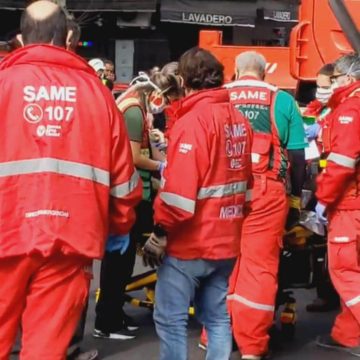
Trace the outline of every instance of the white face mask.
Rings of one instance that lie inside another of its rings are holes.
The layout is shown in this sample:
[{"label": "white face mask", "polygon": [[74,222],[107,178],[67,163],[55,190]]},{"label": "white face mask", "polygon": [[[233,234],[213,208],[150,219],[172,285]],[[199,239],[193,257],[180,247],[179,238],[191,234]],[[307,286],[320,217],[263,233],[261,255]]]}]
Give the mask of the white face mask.
[{"label": "white face mask", "polygon": [[339,85],[336,81],[332,83],[331,88],[333,92],[340,87],[339,86]]},{"label": "white face mask", "polygon": [[154,103],[150,102],[149,105],[149,109],[150,113],[155,114],[159,114],[163,112],[166,106],[164,105],[160,105],[160,106]]},{"label": "white face mask", "polygon": [[315,94],[316,99],[324,105],[326,105],[328,102],[333,93],[334,89],[332,85],[330,88],[326,88],[328,89],[318,87],[316,91],[316,96]]}]

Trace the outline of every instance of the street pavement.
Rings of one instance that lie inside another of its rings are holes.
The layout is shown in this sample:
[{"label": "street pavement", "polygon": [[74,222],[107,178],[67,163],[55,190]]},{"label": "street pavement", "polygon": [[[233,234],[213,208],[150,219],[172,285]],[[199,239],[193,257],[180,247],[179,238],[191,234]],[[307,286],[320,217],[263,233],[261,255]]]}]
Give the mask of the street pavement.
[{"label": "street pavement", "polygon": [[[125,310],[130,315],[139,323],[141,327],[137,333],[136,339],[126,341],[95,339],[91,335],[93,330],[94,322],[95,292],[98,285],[100,265],[96,262],[94,268],[94,279],[92,283],[85,338],[83,344],[83,349],[88,350],[98,348],[101,360],[158,360],[158,342],[153,323],[151,311],[141,308],[137,308],[127,305]],[[312,314],[308,313],[304,310],[305,305],[313,300],[315,296],[315,290],[302,290],[295,290],[295,296],[297,301],[298,319],[295,338],[292,342],[284,343],[283,349],[273,354],[273,359],[284,360],[290,359],[295,360],[348,360],[355,359],[355,357],[341,352],[335,352],[318,348],[314,341],[317,335],[329,332],[335,313]],[[191,319],[189,326],[189,360],[197,360],[205,359],[205,352],[201,350],[197,347],[198,340],[201,328],[195,319]],[[135,271],[137,273],[141,273],[144,269],[138,260]],[[233,352],[231,360],[239,360],[240,356],[237,352]],[[13,356],[11,360],[16,360],[17,356]]]},{"label": "street pavement", "polygon": [[[102,340],[92,338],[91,333],[93,329],[94,319],[94,298],[95,290],[98,280],[99,265],[95,263],[95,278],[92,286],[91,303],[89,308],[84,349],[98,348],[102,360],[158,360],[158,342],[152,320],[152,315],[150,310],[126,306],[126,312],[133,317],[141,326],[136,339],[128,341]],[[273,358],[281,360],[293,359],[294,360],[341,360],[356,359],[353,356],[337,352],[323,350],[316,346],[314,340],[317,335],[329,332],[335,313],[313,314],[307,313],[304,309],[305,305],[313,300],[315,296],[315,290],[295,290],[295,296],[297,300],[298,318],[295,340],[290,343],[284,343],[284,349],[274,354]],[[197,347],[201,327],[194,319],[190,321],[189,336],[189,360],[205,359],[205,353]],[[144,271],[139,261],[134,272],[138,273]],[[238,353],[234,352],[230,360],[240,359]]]}]

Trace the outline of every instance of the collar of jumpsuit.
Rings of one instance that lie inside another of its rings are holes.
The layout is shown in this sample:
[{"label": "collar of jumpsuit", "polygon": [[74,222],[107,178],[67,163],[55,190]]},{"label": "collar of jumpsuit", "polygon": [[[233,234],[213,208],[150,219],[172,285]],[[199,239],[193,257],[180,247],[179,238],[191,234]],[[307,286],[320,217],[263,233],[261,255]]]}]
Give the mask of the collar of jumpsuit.
[{"label": "collar of jumpsuit", "polygon": [[229,101],[229,97],[228,90],[223,88],[217,88],[213,89],[207,89],[196,92],[186,97],[181,101],[177,110],[177,118],[181,117],[184,114],[190,111],[195,105],[197,106],[202,103],[207,105],[213,103],[221,103]]},{"label": "collar of jumpsuit", "polygon": [[63,48],[55,46],[43,44],[29,45],[18,49],[11,53],[2,60],[0,64],[0,70],[3,70],[14,65],[27,64],[32,64],[36,65],[53,63],[56,66],[70,67],[74,69],[78,69],[80,71],[84,71],[94,75],[94,71],[87,63],[87,62],[77,55]]},{"label": "collar of jumpsuit", "polygon": [[330,99],[328,105],[329,108],[334,109],[346,99],[346,98],[354,96],[360,97],[360,81],[356,82],[336,89],[334,93]]}]

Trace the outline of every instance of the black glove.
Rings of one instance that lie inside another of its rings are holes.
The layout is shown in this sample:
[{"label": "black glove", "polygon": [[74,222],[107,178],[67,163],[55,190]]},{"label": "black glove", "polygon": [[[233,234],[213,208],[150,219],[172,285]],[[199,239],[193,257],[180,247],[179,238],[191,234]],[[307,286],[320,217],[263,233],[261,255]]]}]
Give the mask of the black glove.
[{"label": "black glove", "polygon": [[295,226],[299,224],[300,218],[301,199],[298,197],[291,195],[289,201],[289,209],[285,227],[288,232],[291,229]]},{"label": "black glove", "polygon": [[143,260],[144,266],[149,266],[153,268],[161,265],[163,257],[165,253],[165,249],[167,244],[167,240],[166,236],[158,236],[152,233],[149,238],[146,242],[143,248]]}]

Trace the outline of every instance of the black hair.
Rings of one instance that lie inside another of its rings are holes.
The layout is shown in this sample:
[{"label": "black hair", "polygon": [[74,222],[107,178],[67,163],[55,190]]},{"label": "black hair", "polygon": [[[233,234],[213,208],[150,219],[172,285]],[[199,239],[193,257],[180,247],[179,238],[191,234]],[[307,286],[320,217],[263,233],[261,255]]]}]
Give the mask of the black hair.
[{"label": "black hair", "polygon": [[108,65],[106,64],[110,65],[115,66],[114,62],[108,59],[103,59],[104,65]]},{"label": "black hair", "polygon": [[183,54],[179,61],[179,73],[184,80],[185,87],[195,90],[199,90],[218,87],[222,85],[224,81],[224,66],[208,51],[202,48],[194,47]]}]

